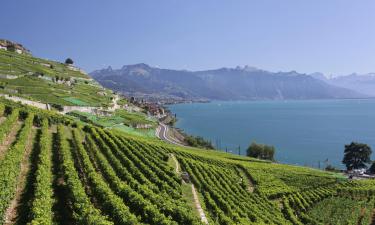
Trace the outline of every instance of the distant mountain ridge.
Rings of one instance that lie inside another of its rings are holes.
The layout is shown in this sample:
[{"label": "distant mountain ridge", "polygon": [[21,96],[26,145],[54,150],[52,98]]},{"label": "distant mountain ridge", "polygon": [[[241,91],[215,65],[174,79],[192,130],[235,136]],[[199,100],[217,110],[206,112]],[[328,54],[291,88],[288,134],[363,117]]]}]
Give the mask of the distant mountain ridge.
[{"label": "distant mountain ridge", "polygon": [[324,81],[305,74],[301,74],[294,71],[290,72],[271,72],[251,67],[222,68],[213,70],[195,71],[164,69],[157,68],[141,63],[142,64],[128,65],[124,66],[120,69],[113,69],[109,67],[105,69],[93,71],[90,75],[105,87],[131,95],[146,95],[191,100],[203,99],[212,100],[250,100],[273,99],[318,99],[341,98],[362,98],[367,96],[358,92],[344,88],[331,85]]},{"label": "distant mountain ridge", "polygon": [[322,74],[316,73],[312,74],[313,78],[314,77],[332,85],[349,89],[362,93],[369,96],[375,96],[375,73],[361,74],[354,73],[347,75],[331,77],[327,77]]}]

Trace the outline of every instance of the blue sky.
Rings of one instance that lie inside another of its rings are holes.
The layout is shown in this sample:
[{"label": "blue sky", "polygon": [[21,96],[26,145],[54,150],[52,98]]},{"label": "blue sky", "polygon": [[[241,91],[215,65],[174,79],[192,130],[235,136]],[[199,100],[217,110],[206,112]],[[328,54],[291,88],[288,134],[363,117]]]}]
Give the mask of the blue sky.
[{"label": "blue sky", "polygon": [[68,57],[73,58],[78,65],[88,71],[109,66],[119,69],[122,65],[142,62],[165,68],[197,70],[224,67],[234,67],[238,65],[249,65],[273,71],[296,71],[306,73],[318,71],[328,74],[339,74],[375,72],[375,1],[371,0],[354,1],[350,0],[261,0],[257,1],[245,0],[188,0],[136,0],[132,1],[120,0],[66,0],[62,1],[40,0],[2,0],[0,18],[0,37],[17,41],[25,45],[37,56],[61,61]]}]

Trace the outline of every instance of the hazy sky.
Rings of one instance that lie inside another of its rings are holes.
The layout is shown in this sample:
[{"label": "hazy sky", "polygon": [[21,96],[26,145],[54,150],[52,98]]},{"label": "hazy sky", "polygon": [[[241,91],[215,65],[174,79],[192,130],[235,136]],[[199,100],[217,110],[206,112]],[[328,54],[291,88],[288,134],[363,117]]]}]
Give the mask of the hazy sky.
[{"label": "hazy sky", "polygon": [[234,67],[238,65],[249,65],[273,71],[287,71],[294,70],[307,73],[318,71],[329,74],[333,73],[338,74],[375,72],[375,1],[371,0],[261,0],[257,1],[245,0],[107,0],[66,0],[62,1],[44,0],[1,0],[0,27],[0,38],[15,40],[25,45],[37,56],[61,61],[68,57],[73,58],[77,64],[88,71],[109,66],[119,69],[122,65],[144,62],[154,66],[167,68],[196,70],[223,67]]}]

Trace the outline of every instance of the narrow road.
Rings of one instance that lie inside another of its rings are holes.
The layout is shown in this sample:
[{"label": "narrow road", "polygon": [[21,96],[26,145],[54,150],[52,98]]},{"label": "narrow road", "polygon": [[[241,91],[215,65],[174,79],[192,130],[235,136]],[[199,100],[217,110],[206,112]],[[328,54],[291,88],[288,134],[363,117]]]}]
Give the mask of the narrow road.
[{"label": "narrow road", "polygon": [[168,133],[169,127],[166,125],[162,123],[159,123],[159,127],[156,129],[156,133],[155,133],[158,138],[165,141],[175,145],[186,147],[177,141],[172,138],[168,137]]}]

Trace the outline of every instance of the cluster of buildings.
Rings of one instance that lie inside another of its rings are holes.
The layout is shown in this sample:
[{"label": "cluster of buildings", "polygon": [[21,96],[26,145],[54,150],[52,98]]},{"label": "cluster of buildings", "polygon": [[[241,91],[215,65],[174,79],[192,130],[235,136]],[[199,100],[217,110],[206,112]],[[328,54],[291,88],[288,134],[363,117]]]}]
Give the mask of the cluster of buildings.
[{"label": "cluster of buildings", "polygon": [[21,44],[7,40],[4,39],[0,39],[0,49],[1,49],[14,52],[21,54],[31,54],[29,50],[22,46]]},{"label": "cluster of buildings", "polygon": [[375,175],[370,173],[367,169],[363,168],[359,169],[355,169],[348,171],[346,171],[347,176],[348,174],[349,179],[375,179]]},{"label": "cluster of buildings", "polygon": [[129,99],[130,103],[131,103],[137,106],[146,110],[153,116],[157,118],[161,118],[165,116],[165,111],[163,107],[160,104],[152,102],[148,102],[142,99],[140,100],[138,100],[133,97],[132,97]]},{"label": "cluster of buildings", "polygon": [[165,114],[164,108],[159,105],[155,103],[146,103],[145,107],[150,114],[154,116],[159,118],[164,116]]}]

